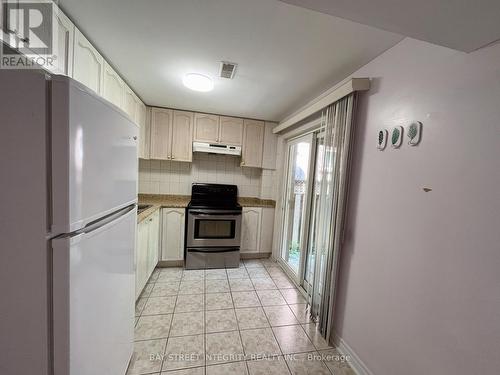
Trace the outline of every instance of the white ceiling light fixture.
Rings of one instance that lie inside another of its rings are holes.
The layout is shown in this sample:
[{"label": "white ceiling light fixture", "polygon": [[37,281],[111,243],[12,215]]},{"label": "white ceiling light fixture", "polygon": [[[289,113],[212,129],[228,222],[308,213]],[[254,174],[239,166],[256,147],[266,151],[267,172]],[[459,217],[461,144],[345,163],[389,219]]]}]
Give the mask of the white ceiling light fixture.
[{"label": "white ceiling light fixture", "polygon": [[184,86],[192,90],[202,92],[208,92],[213,90],[214,86],[213,80],[209,77],[202,74],[196,73],[189,73],[184,76],[183,81]]}]

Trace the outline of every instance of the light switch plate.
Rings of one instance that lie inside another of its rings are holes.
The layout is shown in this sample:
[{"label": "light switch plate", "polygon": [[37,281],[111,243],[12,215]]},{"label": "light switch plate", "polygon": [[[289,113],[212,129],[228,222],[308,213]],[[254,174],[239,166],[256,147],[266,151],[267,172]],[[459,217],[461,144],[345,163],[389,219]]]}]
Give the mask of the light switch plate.
[{"label": "light switch plate", "polygon": [[407,135],[409,139],[409,140],[408,144],[411,146],[415,146],[419,144],[421,139],[422,127],[422,123],[418,121],[414,122],[408,126]]},{"label": "light switch plate", "polygon": [[391,144],[393,148],[398,148],[401,146],[403,137],[403,127],[401,126],[397,126],[393,128],[391,132]]}]

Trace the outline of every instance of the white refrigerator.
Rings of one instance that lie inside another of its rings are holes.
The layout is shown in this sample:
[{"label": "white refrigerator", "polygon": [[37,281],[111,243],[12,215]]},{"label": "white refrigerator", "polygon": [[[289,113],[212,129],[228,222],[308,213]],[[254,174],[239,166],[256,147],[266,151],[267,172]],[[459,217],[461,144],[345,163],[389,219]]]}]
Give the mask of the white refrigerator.
[{"label": "white refrigerator", "polygon": [[77,82],[67,77],[50,75],[40,71],[0,71],[0,140],[1,191],[0,244],[0,374],[75,375],[124,375],[133,350],[137,181],[138,168],[137,149],[138,128],[125,113]]}]

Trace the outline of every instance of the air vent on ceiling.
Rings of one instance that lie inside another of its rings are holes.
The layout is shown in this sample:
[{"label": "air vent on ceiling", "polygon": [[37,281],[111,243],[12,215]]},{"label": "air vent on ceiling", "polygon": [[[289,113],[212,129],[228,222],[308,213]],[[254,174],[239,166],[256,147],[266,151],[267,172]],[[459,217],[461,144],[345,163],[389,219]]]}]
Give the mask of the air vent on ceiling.
[{"label": "air vent on ceiling", "polygon": [[237,65],[236,63],[226,62],[221,62],[220,67],[220,77],[230,79],[234,78],[235,73]]}]

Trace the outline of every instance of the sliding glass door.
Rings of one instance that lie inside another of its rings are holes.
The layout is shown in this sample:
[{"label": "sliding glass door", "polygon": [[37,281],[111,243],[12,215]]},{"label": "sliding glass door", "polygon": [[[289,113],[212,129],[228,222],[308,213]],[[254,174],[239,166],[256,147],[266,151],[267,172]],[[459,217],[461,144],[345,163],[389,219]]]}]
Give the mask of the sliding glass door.
[{"label": "sliding glass door", "polygon": [[281,260],[295,278],[297,282],[300,282],[304,266],[305,254],[309,207],[308,196],[310,182],[310,175],[313,145],[313,136],[311,134],[289,141],[287,148],[287,161],[286,168],[287,170],[285,184],[283,208],[284,206],[283,222]]}]

